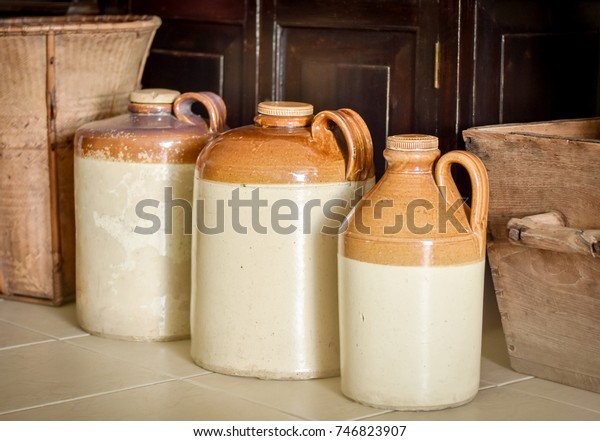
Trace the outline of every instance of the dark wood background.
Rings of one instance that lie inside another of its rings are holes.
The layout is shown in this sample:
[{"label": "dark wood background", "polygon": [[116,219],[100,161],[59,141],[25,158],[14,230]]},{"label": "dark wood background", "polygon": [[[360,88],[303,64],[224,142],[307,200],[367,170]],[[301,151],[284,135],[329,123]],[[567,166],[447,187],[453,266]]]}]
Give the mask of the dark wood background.
[{"label": "dark wood background", "polygon": [[[100,13],[157,14],[164,21],[156,36],[143,78],[144,87],[166,87],[186,91],[210,90],[221,95],[227,103],[229,127],[251,124],[258,102],[265,100],[293,100],[311,102],[316,111],[349,107],[359,112],[367,122],[374,140],[377,172],[380,176],[385,167],[382,153],[387,135],[403,133],[425,133],[439,136],[442,151],[463,148],[461,130],[480,125],[595,116],[599,114],[600,2],[576,0],[180,0],[102,0],[86,2],[95,5]],[[40,13],[64,13],[74,2],[7,0],[0,2],[0,14],[7,16]]]},{"label": "dark wood background", "polygon": [[269,99],[306,101],[314,104],[316,111],[350,106],[362,115],[371,130],[376,148],[377,171],[380,176],[385,166],[381,153],[388,135],[403,133],[427,133],[439,136],[442,150],[463,148],[461,130],[478,125],[594,116],[599,114],[598,84],[600,4],[588,1],[516,0],[375,0],[303,0],[215,0],[167,2],[158,0],[131,0],[130,12],[156,14],[163,18],[144,77],[145,87],[171,87],[183,90],[211,90],[222,95],[228,104],[230,127],[251,123],[258,102]]}]

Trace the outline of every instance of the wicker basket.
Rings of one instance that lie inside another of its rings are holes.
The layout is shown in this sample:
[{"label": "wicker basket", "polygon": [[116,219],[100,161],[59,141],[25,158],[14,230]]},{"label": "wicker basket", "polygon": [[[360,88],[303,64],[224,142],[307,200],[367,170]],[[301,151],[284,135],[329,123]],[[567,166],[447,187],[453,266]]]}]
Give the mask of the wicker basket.
[{"label": "wicker basket", "polygon": [[145,61],[160,19],[153,16],[69,16],[65,17],[24,18],[0,20],[0,132],[0,297],[57,305],[74,298],[75,286],[75,233],[74,229],[72,140],[75,130],[84,123],[126,112],[129,93],[139,87]]}]

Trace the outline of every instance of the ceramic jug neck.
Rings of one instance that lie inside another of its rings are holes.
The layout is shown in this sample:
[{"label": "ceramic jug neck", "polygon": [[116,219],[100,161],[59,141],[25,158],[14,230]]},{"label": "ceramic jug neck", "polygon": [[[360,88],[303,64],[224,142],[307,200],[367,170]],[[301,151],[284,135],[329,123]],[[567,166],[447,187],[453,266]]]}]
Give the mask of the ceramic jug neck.
[{"label": "ceramic jug neck", "polygon": [[399,173],[422,174],[428,174],[432,173],[434,163],[439,157],[441,153],[439,149],[425,150],[412,150],[414,151],[403,150],[403,151],[386,148],[384,151],[384,156],[387,162],[387,168],[386,173]]},{"label": "ceramic jug neck", "polygon": [[142,103],[130,103],[128,106],[128,111],[133,114],[172,114],[172,104],[160,104],[154,103],[150,104]]},{"label": "ceramic jug neck", "polygon": [[311,124],[313,117],[312,115],[306,116],[278,116],[258,114],[254,119],[255,126],[264,127],[284,127],[288,128],[303,127],[307,127]]}]

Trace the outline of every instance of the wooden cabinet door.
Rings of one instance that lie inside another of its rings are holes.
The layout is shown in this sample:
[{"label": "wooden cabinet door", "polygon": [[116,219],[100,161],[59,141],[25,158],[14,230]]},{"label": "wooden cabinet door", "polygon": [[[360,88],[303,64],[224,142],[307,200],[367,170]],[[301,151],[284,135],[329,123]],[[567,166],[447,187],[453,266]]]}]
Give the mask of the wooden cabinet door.
[{"label": "wooden cabinet door", "polygon": [[436,1],[397,0],[325,2],[316,0],[279,0],[266,2],[261,15],[262,22],[259,91],[259,98],[311,102],[316,111],[349,107],[361,114],[371,131],[375,147],[376,174],[381,175],[385,167],[382,151],[385,147],[386,137],[393,134],[417,132],[436,134],[437,122],[437,90],[435,86],[435,47],[438,29],[438,6]]},{"label": "wooden cabinet door", "polygon": [[142,82],[144,87],[164,87],[184,91],[212,91],[222,96],[227,105],[228,116],[227,121],[230,128],[251,122],[255,109],[256,95],[255,91],[257,58],[256,43],[256,24],[255,13],[257,9],[253,1],[235,0],[185,0],[174,2],[167,2],[159,0],[132,0],[131,12],[137,14],[153,14],[161,17],[163,23],[157,32],[146,66]]},{"label": "wooden cabinet door", "polygon": [[472,72],[474,76],[464,78],[463,96],[467,95],[469,87],[474,93],[472,102],[463,117],[463,128],[474,125],[536,121],[593,116],[598,115],[598,80],[600,57],[598,23],[600,15],[600,3],[579,0],[561,1],[533,0],[469,0],[467,7],[472,8],[473,17],[466,27],[473,36],[462,39],[472,45],[474,65],[472,71],[466,63],[464,73]]}]

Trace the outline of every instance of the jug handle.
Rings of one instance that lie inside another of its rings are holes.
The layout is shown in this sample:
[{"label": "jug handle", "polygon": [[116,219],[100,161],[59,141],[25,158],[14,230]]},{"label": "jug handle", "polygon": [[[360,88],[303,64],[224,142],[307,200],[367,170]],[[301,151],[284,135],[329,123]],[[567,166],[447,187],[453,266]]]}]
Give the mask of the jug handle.
[{"label": "jug handle", "polygon": [[467,171],[470,178],[472,190],[472,201],[469,219],[470,226],[472,230],[477,237],[480,245],[480,251],[484,256],[485,250],[485,244],[489,198],[489,183],[486,169],[482,161],[476,156],[469,152],[458,150],[447,152],[437,162],[435,169],[435,178],[436,182],[439,187],[444,186],[448,189],[453,188],[457,195],[459,194],[451,173],[451,164],[456,163],[464,167]]},{"label": "jug handle", "polygon": [[[217,133],[221,132],[225,129],[226,117],[226,107],[224,102],[220,96],[212,92],[188,92],[180,95],[175,101],[173,105],[173,110],[175,115],[179,120],[205,128],[211,133]],[[206,123],[202,117],[194,113],[191,108],[195,102],[199,102],[204,105],[208,112],[209,116],[209,126],[207,127]]]},{"label": "jug handle", "polygon": [[311,134],[314,139],[318,139],[322,136],[323,130],[329,130],[328,126],[329,122],[335,123],[340,129],[346,142],[348,150],[348,156],[345,177],[347,181],[362,181],[374,177],[373,150],[372,138],[366,124],[359,114],[351,109],[344,108],[336,111],[325,110],[320,112],[314,117],[311,129]]}]

